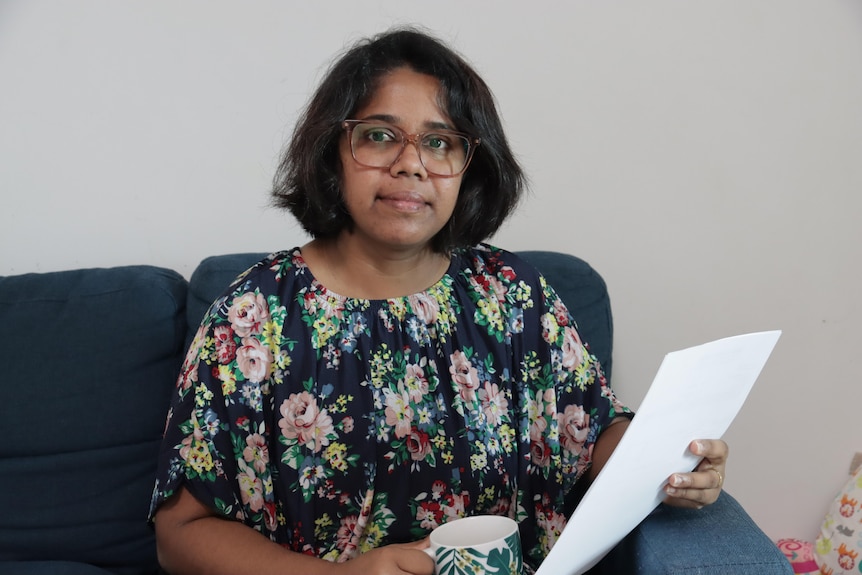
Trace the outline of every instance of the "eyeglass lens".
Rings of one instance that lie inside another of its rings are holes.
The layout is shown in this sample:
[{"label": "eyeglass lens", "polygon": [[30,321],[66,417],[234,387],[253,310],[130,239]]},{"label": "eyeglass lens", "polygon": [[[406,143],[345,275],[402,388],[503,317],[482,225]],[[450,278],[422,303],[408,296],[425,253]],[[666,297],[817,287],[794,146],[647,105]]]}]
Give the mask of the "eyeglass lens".
[{"label": "eyeglass lens", "polygon": [[[353,155],[356,161],[369,167],[388,168],[396,161],[406,144],[407,134],[398,127],[382,123],[363,122],[352,125],[351,146]],[[457,174],[463,170],[468,157],[470,142],[468,138],[452,132],[440,131],[418,134],[414,140],[422,164],[429,173],[446,176]]]}]

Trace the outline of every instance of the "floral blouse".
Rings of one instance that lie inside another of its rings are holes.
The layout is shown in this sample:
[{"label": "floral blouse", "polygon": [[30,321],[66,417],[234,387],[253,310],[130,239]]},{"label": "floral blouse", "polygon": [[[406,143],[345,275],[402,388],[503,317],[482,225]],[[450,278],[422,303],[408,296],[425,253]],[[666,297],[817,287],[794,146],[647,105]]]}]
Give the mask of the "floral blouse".
[{"label": "floral blouse", "polygon": [[613,417],[629,412],[614,397],[594,357],[587,351],[565,306],[540,273],[513,254],[486,245],[454,252],[447,274],[425,292],[386,300],[348,299],[328,290],[314,278],[297,249],[271,255],[243,274],[210,308],[192,344],[179,377],[166,428],[150,515],[182,485],[218,514],[243,522],[291,550],[341,562],[377,546],[420,539],[448,519],[475,514],[503,514],[520,521],[525,560],[535,566],[545,557],[565,525],[564,499],[589,466],[594,442]]}]

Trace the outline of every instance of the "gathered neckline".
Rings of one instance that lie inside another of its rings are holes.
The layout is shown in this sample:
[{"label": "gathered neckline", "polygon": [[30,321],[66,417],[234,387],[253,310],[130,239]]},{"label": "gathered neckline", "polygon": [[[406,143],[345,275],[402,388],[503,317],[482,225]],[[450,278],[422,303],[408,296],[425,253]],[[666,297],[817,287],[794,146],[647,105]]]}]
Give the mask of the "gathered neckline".
[{"label": "gathered neckline", "polygon": [[425,296],[440,289],[448,278],[454,278],[461,255],[457,250],[452,252],[449,264],[443,275],[436,281],[425,289],[409,294],[387,298],[373,298],[375,299],[346,296],[330,289],[316,277],[302,255],[300,247],[296,247],[291,252],[292,257],[301,265],[303,278],[314,288],[315,292],[328,299],[333,299],[340,302],[357,302],[371,304],[375,303],[398,302],[421,296]]}]

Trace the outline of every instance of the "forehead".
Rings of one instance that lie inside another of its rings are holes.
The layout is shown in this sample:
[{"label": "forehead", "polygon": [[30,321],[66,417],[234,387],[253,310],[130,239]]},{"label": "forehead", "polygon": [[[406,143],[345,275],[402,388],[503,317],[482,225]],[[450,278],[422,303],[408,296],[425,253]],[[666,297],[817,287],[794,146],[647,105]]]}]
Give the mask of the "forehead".
[{"label": "forehead", "polygon": [[449,122],[449,117],[445,110],[445,103],[444,91],[439,80],[433,76],[417,72],[407,67],[400,67],[384,74],[377,79],[370,94],[359,106],[354,116],[359,119],[375,116],[388,116],[404,121],[431,123]]}]

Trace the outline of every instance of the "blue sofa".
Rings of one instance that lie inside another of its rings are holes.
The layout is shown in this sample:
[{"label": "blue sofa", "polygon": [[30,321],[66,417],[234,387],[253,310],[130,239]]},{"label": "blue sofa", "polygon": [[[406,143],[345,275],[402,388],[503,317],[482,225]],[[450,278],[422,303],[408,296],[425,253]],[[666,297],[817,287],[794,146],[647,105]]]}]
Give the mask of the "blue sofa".
[{"label": "blue sofa", "polygon": [[[150,266],[131,266],[0,277],[0,406],[0,574],[102,575],[158,573],[153,532],[146,522],[157,451],[172,390],[185,349],[207,307],[229,282],[264,254],[235,254],[208,258],[199,265],[188,282],[173,270]],[[659,507],[595,569],[597,573],[763,575],[794,573],[785,558],[730,495],[724,493],[716,504],[700,512]],[[539,268],[559,291],[578,322],[585,338],[611,375],[613,318],[604,281],[589,265],[574,256],[553,252],[524,252],[520,254]]]}]

